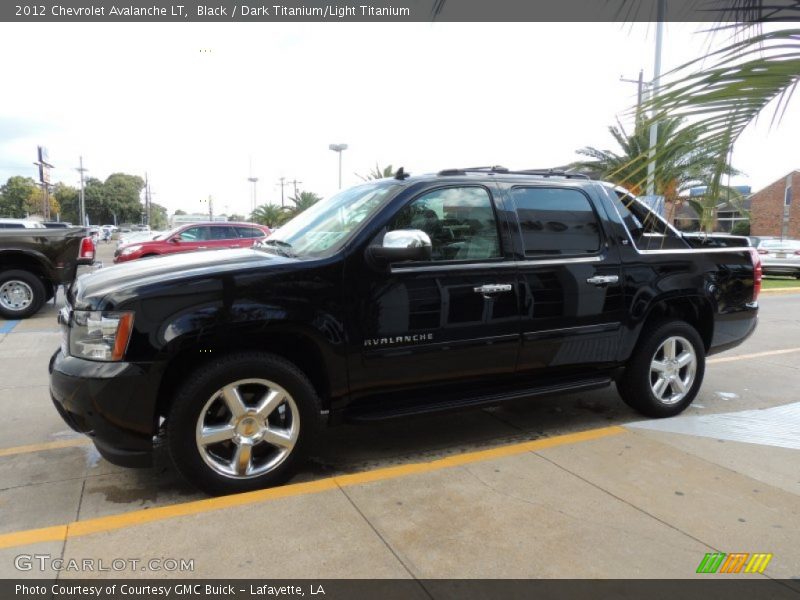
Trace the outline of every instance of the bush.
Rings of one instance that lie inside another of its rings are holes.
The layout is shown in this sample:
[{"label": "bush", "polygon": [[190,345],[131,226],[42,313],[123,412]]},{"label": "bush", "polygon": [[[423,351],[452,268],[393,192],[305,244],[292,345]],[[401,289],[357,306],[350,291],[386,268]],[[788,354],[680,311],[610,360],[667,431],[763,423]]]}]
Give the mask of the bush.
[{"label": "bush", "polygon": [[731,234],[738,235],[743,235],[745,236],[750,235],[750,220],[736,222],[731,230]]}]

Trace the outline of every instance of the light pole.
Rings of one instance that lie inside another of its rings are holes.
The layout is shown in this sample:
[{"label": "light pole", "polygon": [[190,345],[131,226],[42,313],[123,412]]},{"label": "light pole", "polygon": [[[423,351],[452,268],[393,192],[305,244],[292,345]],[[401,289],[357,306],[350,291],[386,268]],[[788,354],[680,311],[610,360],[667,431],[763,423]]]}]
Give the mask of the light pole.
[{"label": "light pole", "polygon": [[342,152],[348,148],[348,144],[330,144],[329,149],[333,151],[338,153],[339,157],[339,190],[342,186]]},{"label": "light pole", "polygon": [[[661,59],[663,36],[663,30],[666,6],[666,0],[658,0],[657,11],[656,44],[655,52],[654,69],[652,84],[652,94],[651,99],[655,99],[658,92],[659,81],[661,74]],[[658,126],[654,119],[650,126],[647,183],[647,196],[655,196],[656,149]]]},{"label": "light pole", "polygon": [[257,187],[258,177],[251,176],[247,180],[253,184],[252,197],[252,212],[255,212],[257,205]]},{"label": "light pole", "polygon": [[86,220],[84,187],[84,173],[88,170],[83,167],[83,161],[81,155],[79,158],[79,166],[76,170],[80,173],[80,209],[80,226],[87,226]]}]

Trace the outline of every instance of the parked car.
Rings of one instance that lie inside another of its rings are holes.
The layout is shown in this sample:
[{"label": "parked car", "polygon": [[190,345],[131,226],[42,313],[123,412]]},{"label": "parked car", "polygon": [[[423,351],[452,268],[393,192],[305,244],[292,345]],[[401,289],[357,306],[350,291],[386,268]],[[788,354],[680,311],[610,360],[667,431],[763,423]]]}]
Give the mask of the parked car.
[{"label": "parked car", "polygon": [[254,223],[209,222],[186,224],[150,240],[142,240],[119,247],[115,250],[114,262],[119,263],[146,257],[203,250],[249,247],[257,240],[270,234],[269,228]]},{"label": "parked car", "polygon": [[4,218],[0,218],[0,229],[42,229],[46,227],[43,224],[37,221],[22,219]]},{"label": "parked car", "polygon": [[[255,248],[220,250],[212,261],[198,252],[124,264],[79,277],[60,316],[65,341],[50,361],[50,389],[61,416],[76,430],[89,434],[101,454],[118,465],[148,466],[162,421],[166,446],[183,477],[209,493],[237,492],[282,483],[298,469],[322,426],[497,404],[503,400],[599,388],[615,382],[622,400],[649,417],[670,417],[683,411],[694,400],[703,379],[706,357],[741,344],[756,328],[760,282],[759,254],[752,248],[693,249],[670,225],[621,188],[553,171],[515,173],[498,168],[453,170],[410,178],[403,174],[350,188],[309,208]],[[643,248],[658,237],[658,250]]]},{"label": "parked car", "polygon": [[769,239],[761,242],[758,246],[758,251],[761,256],[763,273],[767,275],[785,275],[794,276],[800,279],[800,240],[784,239]]},{"label": "parked car", "polygon": [[167,232],[154,232],[148,231],[140,232],[142,231],[132,232],[133,231],[125,232],[121,231],[117,242],[116,249],[118,250],[124,246],[130,245],[135,242],[146,241],[150,241]]},{"label": "parked car", "polygon": [[35,314],[45,302],[53,297],[58,286],[70,284],[74,280],[78,264],[91,264],[94,260],[94,247],[84,228],[57,229],[41,228],[13,228],[0,230],[0,317],[8,319],[22,319]]}]

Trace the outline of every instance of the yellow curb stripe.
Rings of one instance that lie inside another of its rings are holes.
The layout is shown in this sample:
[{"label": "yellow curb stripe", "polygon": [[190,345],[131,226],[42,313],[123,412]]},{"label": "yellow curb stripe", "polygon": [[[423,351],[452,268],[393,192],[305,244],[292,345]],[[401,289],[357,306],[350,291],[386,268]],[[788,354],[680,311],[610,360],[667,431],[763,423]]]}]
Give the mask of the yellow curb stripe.
[{"label": "yellow curb stripe", "polygon": [[475,462],[505,457],[562,445],[593,440],[626,432],[622,427],[613,426],[472,452],[423,463],[417,463],[368,471],[227,496],[206,499],[74,522],[64,525],[0,534],[0,549],[51,541],[62,541],[66,539],[179,517],[194,515],[222,509],[250,505],[266,501],[320,492],[415,474],[424,473]]},{"label": "yellow curb stripe", "polygon": [[91,444],[91,440],[85,437],[63,440],[51,442],[0,449],[0,457],[10,456],[20,454],[37,452],[65,448],[85,446]]},{"label": "yellow curb stripe", "polygon": [[716,364],[763,357],[787,354],[791,353],[800,352],[800,347],[791,348],[778,350],[766,351],[755,353],[731,356],[728,357],[714,358],[707,360],[707,364]]}]

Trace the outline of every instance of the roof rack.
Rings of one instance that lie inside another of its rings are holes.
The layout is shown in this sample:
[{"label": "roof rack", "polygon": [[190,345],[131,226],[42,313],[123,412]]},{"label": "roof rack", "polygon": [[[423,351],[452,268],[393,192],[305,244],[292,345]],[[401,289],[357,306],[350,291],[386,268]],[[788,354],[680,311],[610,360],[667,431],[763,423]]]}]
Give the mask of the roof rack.
[{"label": "roof rack", "polygon": [[484,167],[474,167],[458,169],[446,169],[439,172],[438,176],[448,176],[465,175],[473,172],[505,174],[531,175],[545,177],[558,177],[582,179],[590,179],[589,176],[583,173],[571,172],[561,169],[542,169],[510,170],[501,166],[488,166]]}]

